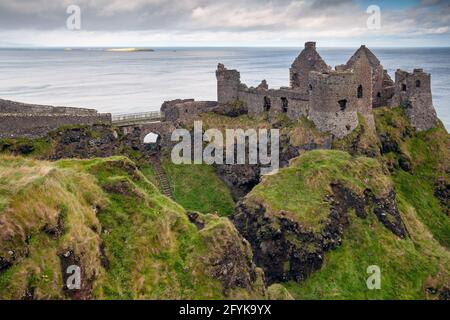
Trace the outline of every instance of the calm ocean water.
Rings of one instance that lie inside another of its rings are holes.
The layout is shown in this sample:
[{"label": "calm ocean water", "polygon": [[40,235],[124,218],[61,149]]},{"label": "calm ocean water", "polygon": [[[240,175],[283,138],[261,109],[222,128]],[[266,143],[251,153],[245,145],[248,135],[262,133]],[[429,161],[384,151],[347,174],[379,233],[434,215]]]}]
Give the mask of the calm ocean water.
[{"label": "calm ocean water", "polygon": [[[218,63],[224,63],[226,67],[240,70],[242,80],[249,85],[258,85],[262,79],[266,79],[271,87],[288,86],[288,68],[302,48],[161,48],[151,52],[106,52],[102,50],[79,50],[67,51],[54,49],[50,50],[6,49],[0,50],[0,98],[31,103],[95,108],[103,112],[126,113],[158,110],[163,101],[179,98],[194,98],[198,100],[216,100],[215,70]],[[396,68],[408,70],[420,67],[431,73],[435,107],[441,119],[450,130],[450,48],[379,49],[372,49],[393,78]],[[345,63],[357,48],[318,48],[319,52],[328,64],[332,66]]]}]

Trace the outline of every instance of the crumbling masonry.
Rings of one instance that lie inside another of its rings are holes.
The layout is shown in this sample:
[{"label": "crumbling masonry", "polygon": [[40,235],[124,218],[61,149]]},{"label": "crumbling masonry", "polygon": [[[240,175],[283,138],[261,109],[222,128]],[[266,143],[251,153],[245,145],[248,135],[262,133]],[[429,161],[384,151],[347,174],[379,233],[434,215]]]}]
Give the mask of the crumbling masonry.
[{"label": "crumbling masonry", "polygon": [[426,130],[435,126],[438,121],[432,102],[430,75],[425,73],[420,69],[415,69],[413,73],[397,70],[395,84],[376,56],[365,46],[360,47],[345,65],[338,66],[334,69],[327,65],[316,50],[316,44],[312,42],[307,42],[304,49],[293,63],[290,69],[290,86],[277,89],[270,89],[264,79],[258,87],[248,87],[240,81],[240,73],[236,70],[227,70],[223,64],[219,64],[216,72],[218,95],[218,103],[223,105],[241,101],[247,109],[250,116],[257,116],[267,112],[271,115],[285,113],[290,119],[297,119],[304,116],[313,121],[319,130],[330,133],[337,138],[343,137],[353,131],[359,124],[358,113],[364,118],[369,128],[375,129],[372,108],[387,106],[404,106],[413,126],[419,131]]}]

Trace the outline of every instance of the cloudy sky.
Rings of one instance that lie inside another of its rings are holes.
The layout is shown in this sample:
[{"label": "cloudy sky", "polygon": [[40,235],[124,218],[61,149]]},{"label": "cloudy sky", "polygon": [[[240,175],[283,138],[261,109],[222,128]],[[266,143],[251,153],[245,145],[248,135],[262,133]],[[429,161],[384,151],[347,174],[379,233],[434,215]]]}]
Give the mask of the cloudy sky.
[{"label": "cloudy sky", "polygon": [[[89,46],[135,47],[178,46],[298,46],[308,40],[317,40],[321,46],[353,46],[363,43],[373,46],[450,46],[450,0],[371,0],[219,0],[13,0],[0,0],[0,47],[35,46],[68,47]],[[67,7],[77,5],[81,10],[81,30],[68,30],[66,24],[68,18]],[[380,29],[367,28],[367,20],[377,16],[366,12],[370,5],[376,5],[381,9]]]}]

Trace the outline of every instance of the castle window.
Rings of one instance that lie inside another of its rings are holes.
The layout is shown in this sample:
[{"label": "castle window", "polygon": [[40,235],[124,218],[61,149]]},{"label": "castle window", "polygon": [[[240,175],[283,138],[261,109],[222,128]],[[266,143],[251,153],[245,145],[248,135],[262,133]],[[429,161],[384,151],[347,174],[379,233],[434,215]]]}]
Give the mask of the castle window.
[{"label": "castle window", "polygon": [[377,94],[377,98],[381,98],[381,93],[379,91]]},{"label": "castle window", "polygon": [[313,89],[312,85],[310,83],[309,85],[309,90],[312,91]]},{"label": "castle window", "polygon": [[416,80],[416,88],[420,88],[421,86],[421,81],[420,80]]},{"label": "castle window", "polygon": [[282,106],[282,111],[283,113],[287,113],[288,111],[288,102],[287,98],[283,97],[281,98]]},{"label": "castle window", "polygon": [[347,106],[347,102],[349,102],[345,99],[341,100],[338,101],[341,111],[344,111],[345,110]]},{"label": "castle window", "polygon": [[270,97],[269,99],[266,95],[264,98],[264,111],[266,112],[270,111],[271,107],[271,102]]},{"label": "castle window", "polygon": [[405,92],[406,92],[407,88],[406,84],[402,84],[402,91]]},{"label": "castle window", "polygon": [[363,98],[363,89],[362,85],[359,85],[357,91],[357,96],[359,99]]}]

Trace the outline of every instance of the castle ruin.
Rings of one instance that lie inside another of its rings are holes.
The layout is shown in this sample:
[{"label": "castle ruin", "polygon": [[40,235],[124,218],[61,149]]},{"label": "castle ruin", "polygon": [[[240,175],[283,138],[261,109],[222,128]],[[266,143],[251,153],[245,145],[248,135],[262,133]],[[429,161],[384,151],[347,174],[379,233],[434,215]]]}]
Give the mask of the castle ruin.
[{"label": "castle ruin", "polygon": [[[428,130],[439,122],[433,105],[431,89],[431,75],[418,68],[411,73],[397,69],[394,82],[375,55],[365,45],[361,46],[347,62],[334,68],[329,67],[317,51],[315,42],[307,42],[304,49],[294,61],[289,70],[289,86],[276,89],[271,89],[265,79],[256,87],[249,87],[240,81],[240,73],[236,70],[230,70],[220,63],[216,71],[217,83],[217,101],[196,101],[192,99],[167,101],[161,106],[162,124],[151,123],[140,127],[131,125],[123,130],[128,133],[136,129],[141,137],[152,129],[157,131],[168,144],[170,130],[196,119],[202,113],[214,111],[221,114],[220,109],[224,110],[238,102],[239,109],[231,112],[234,116],[246,113],[254,117],[266,114],[272,117],[281,113],[294,120],[305,117],[313,122],[320,131],[330,133],[333,137],[340,138],[350,134],[360,123],[363,118],[369,130],[375,130],[373,108],[402,106],[416,131]],[[112,124],[111,114],[103,114],[91,109],[85,109],[24,104],[0,99],[0,138],[35,138],[42,137],[61,126],[74,125]]]},{"label": "castle ruin", "polygon": [[395,83],[383,67],[377,57],[364,45],[359,48],[346,64],[337,66],[333,69],[327,65],[316,50],[316,42],[307,42],[304,49],[293,63],[289,71],[290,81],[290,86],[277,89],[269,89],[268,83],[264,79],[258,87],[249,87],[240,81],[240,73],[236,70],[227,70],[223,64],[219,64],[216,72],[218,104],[229,104],[238,101],[242,102],[247,109],[250,116],[257,116],[267,112],[271,115],[284,113],[291,119],[297,119],[303,116],[313,121],[319,130],[330,133],[335,137],[340,138],[352,132],[359,124],[359,114],[364,118],[369,128],[374,129],[374,119],[372,109],[385,106],[404,106],[413,126],[419,131],[426,130],[436,125],[438,120],[432,102],[430,75],[425,73],[420,69],[416,69],[413,73],[397,70]]}]

